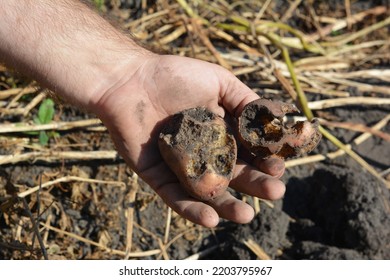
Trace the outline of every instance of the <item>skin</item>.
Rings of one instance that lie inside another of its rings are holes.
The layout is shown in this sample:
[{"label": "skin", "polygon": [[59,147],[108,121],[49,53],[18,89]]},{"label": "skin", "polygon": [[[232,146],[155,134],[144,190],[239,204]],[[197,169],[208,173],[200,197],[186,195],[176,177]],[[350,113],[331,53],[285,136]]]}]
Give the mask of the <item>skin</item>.
[{"label": "skin", "polygon": [[[170,115],[191,107],[203,106],[223,117],[228,116],[237,117],[247,103],[259,97],[228,71],[219,66],[193,59],[174,56],[163,56],[152,53],[139,46],[128,36],[123,34],[86,6],[78,1],[72,0],[0,0],[0,61],[13,68],[32,77],[71,103],[88,110],[100,117],[109,130],[116,147],[131,168],[156,191],[166,204],[179,214],[195,223],[208,227],[217,226],[220,217],[239,223],[247,223],[255,216],[252,207],[232,196],[229,192],[207,204],[190,197],[180,185],[176,177],[162,159],[157,146],[158,133],[164,120]],[[284,173],[284,162],[278,159],[259,160],[243,153],[239,157],[230,186],[238,191],[266,199],[280,199],[286,190],[284,185],[278,178]]]}]

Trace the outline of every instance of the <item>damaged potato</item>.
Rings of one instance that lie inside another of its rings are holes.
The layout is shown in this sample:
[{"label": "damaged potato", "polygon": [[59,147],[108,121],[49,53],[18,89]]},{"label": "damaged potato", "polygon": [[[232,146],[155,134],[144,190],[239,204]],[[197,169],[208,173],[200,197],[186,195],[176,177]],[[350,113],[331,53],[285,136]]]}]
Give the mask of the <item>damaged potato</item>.
[{"label": "damaged potato", "polygon": [[204,108],[193,108],[174,114],[161,131],[158,142],[160,151],[163,158],[168,165],[175,174],[188,193],[195,198],[204,201],[209,201],[219,196],[225,192],[233,175],[233,171],[237,157],[237,148],[235,139],[228,129],[223,119],[217,115]]},{"label": "damaged potato", "polygon": [[278,101],[273,101],[265,99],[258,99],[246,105],[238,119],[238,134],[241,142],[251,153],[261,158],[265,159],[271,156],[276,156],[285,159],[295,158],[311,151],[317,146],[321,138],[321,134],[318,128],[318,121],[315,119],[310,122],[306,121],[299,121],[290,126],[283,123],[283,117],[289,113],[299,112],[295,105],[285,103]]},{"label": "damaged potato", "polygon": [[[203,201],[209,201],[223,194],[226,190],[232,177],[237,158],[237,147],[234,136],[230,133],[224,120],[217,115],[204,108],[199,107],[185,110],[172,116],[160,133],[158,144],[162,157],[178,178],[181,184],[191,196]],[[238,138],[245,148],[256,156],[264,159],[275,156],[285,159],[298,157],[313,150],[321,139],[317,121],[300,121],[290,126],[283,123],[283,118],[287,113],[299,112],[295,105],[264,99],[258,99],[246,105],[238,119]]]}]

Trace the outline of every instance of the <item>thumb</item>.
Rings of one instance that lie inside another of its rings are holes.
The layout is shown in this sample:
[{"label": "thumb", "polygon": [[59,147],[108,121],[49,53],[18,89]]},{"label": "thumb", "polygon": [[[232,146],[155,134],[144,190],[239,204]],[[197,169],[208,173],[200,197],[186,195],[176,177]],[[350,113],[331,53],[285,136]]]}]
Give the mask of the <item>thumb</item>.
[{"label": "thumb", "polygon": [[220,98],[219,102],[229,113],[235,117],[239,116],[243,109],[249,102],[259,99],[259,96],[243,83],[235,76],[230,72],[224,69],[223,70],[220,77],[221,85]]}]

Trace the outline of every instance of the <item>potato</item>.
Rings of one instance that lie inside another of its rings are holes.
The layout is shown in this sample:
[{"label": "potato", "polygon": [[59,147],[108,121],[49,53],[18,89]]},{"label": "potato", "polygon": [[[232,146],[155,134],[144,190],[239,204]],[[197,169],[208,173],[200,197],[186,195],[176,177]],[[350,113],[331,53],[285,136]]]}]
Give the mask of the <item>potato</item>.
[{"label": "potato", "polygon": [[293,104],[289,104],[277,101],[273,101],[265,99],[258,99],[246,105],[238,119],[238,133],[241,143],[253,154],[264,159],[274,156],[284,159],[296,158],[313,150],[318,144],[321,139],[321,134],[318,128],[319,125],[316,119],[310,122],[306,121],[300,121],[290,126],[283,124],[283,117],[288,113],[298,112],[298,109]]},{"label": "potato", "polygon": [[163,158],[168,165],[175,174],[186,191],[193,197],[203,201],[208,201],[216,198],[225,192],[233,175],[233,170],[235,166],[237,157],[237,148],[235,139],[228,129],[223,119],[219,116],[204,108],[199,107],[186,110],[173,115],[161,131],[158,142],[160,151]]},{"label": "potato", "polygon": [[[216,198],[225,192],[232,177],[237,158],[237,147],[235,139],[222,118],[206,109],[198,107],[185,110],[174,115],[170,118],[160,133],[158,144],[162,157],[175,174],[186,191],[193,197],[203,201],[209,201]],[[241,143],[254,155],[264,159],[274,156],[285,159],[298,157],[313,150],[321,139],[317,120],[298,122],[290,126],[283,123],[283,117],[288,113],[299,112],[295,105],[264,99],[258,99],[246,105],[238,118],[237,127],[237,136]]]}]

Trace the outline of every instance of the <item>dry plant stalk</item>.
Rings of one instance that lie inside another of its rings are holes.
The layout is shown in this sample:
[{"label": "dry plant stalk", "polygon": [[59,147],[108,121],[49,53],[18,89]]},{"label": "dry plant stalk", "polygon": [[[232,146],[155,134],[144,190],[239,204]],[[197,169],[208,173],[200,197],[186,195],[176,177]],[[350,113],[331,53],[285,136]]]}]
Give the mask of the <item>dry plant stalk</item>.
[{"label": "dry plant stalk", "polygon": [[44,223],[40,223],[41,226],[46,229],[49,230],[68,236],[84,243],[89,244],[102,249],[103,250],[109,253],[121,256],[123,257],[126,256],[130,258],[141,258],[156,255],[160,253],[160,249],[154,249],[146,251],[138,252],[131,252],[127,254],[125,251],[107,248],[107,247],[99,243],[85,238],[70,232],[65,231],[46,224]]},{"label": "dry plant stalk", "polygon": [[14,164],[22,162],[34,162],[38,161],[47,162],[61,162],[65,160],[105,160],[115,160],[119,159],[119,155],[117,151],[85,151],[87,152],[79,151],[62,151],[56,152],[47,150],[40,151],[28,152],[20,154],[4,155],[0,155],[0,165],[10,164]]},{"label": "dry plant stalk", "polygon": [[371,97],[345,97],[347,98],[328,99],[310,102],[308,102],[308,107],[313,110],[317,110],[336,107],[350,105],[383,105],[390,104],[390,99]]},{"label": "dry plant stalk", "polygon": [[264,250],[260,245],[253,240],[252,239],[248,239],[243,241],[244,245],[245,245],[261,260],[271,260],[271,258]]},{"label": "dry plant stalk", "polygon": [[219,248],[221,246],[215,245],[214,245],[200,252],[194,254],[184,259],[185,260],[197,260],[201,259],[205,257]]},{"label": "dry plant stalk", "polygon": [[84,120],[65,122],[52,122],[48,124],[25,124],[21,123],[1,124],[0,127],[0,134],[5,133],[15,133],[35,131],[54,130],[62,131],[67,130],[78,128],[83,128],[91,126],[101,125],[101,121],[98,119],[87,119],[89,120]]},{"label": "dry plant stalk", "polygon": [[365,132],[371,133],[373,135],[381,138],[389,142],[390,142],[390,134],[383,132],[379,130],[373,129],[364,125],[359,123],[339,122],[331,121],[327,121],[323,119],[319,119],[320,123],[321,124],[325,126],[332,127],[342,128],[354,131]]},{"label": "dry plant stalk", "polygon": [[37,91],[37,88],[33,86],[26,86],[28,87],[20,88],[13,88],[5,90],[0,91],[0,100],[6,99],[14,95],[17,95],[22,94],[22,95],[34,93]]},{"label": "dry plant stalk", "polygon": [[127,197],[129,207],[126,210],[127,221],[126,230],[126,252],[125,259],[128,259],[130,255],[132,247],[133,231],[134,214],[135,208],[136,194],[138,190],[139,186],[138,181],[138,175],[134,172],[130,178],[129,176],[128,185],[130,189],[128,194]]},{"label": "dry plant stalk", "polygon": [[125,183],[118,181],[108,181],[92,179],[85,178],[74,176],[65,176],[39,185],[31,188],[18,194],[18,197],[23,198],[44,188],[47,188],[53,185],[60,183],[76,181],[76,182],[80,182],[97,183],[111,185],[116,186],[125,187]]}]

